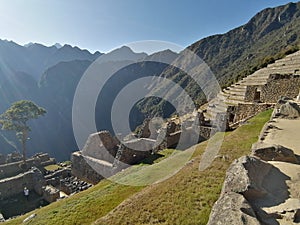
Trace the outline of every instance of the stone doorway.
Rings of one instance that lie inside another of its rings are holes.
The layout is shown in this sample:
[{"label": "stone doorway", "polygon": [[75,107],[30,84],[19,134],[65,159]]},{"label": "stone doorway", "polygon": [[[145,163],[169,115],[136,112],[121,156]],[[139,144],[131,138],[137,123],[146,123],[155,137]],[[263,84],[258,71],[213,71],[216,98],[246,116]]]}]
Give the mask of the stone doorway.
[{"label": "stone doorway", "polygon": [[260,88],[256,88],[255,90],[254,97],[254,102],[261,102],[261,89]]}]

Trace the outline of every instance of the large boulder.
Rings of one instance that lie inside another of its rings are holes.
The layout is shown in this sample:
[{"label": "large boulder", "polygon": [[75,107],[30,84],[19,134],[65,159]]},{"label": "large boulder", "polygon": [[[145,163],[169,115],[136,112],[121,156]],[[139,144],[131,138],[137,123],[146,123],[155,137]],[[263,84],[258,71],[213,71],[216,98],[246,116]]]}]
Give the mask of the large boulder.
[{"label": "large boulder", "polygon": [[229,168],[226,174],[226,178],[223,186],[222,193],[227,193],[231,192],[242,193],[249,199],[258,198],[268,194],[262,185],[264,178],[269,172],[272,167],[272,165],[264,162],[254,157],[244,156],[234,161],[232,165]]},{"label": "large boulder", "polygon": [[244,197],[243,195],[232,192],[221,196],[215,204],[213,208],[207,225],[241,225],[239,224],[248,225],[260,225],[260,223],[256,217],[255,213],[248,201]]},{"label": "large boulder", "polygon": [[244,156],[234,161],[227,171],[220,198],[213,207],[209,220],[208,225],[221,225],[241,224],[245,225],[268,224],[277,224],[275,220],[281,216],[274,213],[269,214],[263,210],[259,202],[272,202],[276,205],[284,202],[287,198],[289,194],[287,190],[286,181],[289,178],[283,174],[276,168],[270,164],[254,157]]},{"label": "large boulder", "polygon": [[256,143],[258,144],[253,145],[252,150],[252,155],[257,157],[265,161],[279,161],[291,163],[299,163],[298,159],[297,158],[292,150],[280,145],[273,145],[261,143]]},{"label": "large boulder", "polygon": [[300,113],[300,109],[297,103],[290,101],[288,101],[284,104],[283,104],[280,106],[278,114],[276,116],[284,117],[285,118],[294,119],[299,117]]}]

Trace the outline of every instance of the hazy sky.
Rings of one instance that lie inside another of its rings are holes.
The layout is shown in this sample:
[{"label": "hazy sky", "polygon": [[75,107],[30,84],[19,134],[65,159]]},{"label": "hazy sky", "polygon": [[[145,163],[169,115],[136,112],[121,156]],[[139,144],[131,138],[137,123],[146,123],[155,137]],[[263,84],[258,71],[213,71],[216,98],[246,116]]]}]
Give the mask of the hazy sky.
[{"label": "hazy sky", "polygon": [[146,40],[158,40],[171,42],[185,47],[198,40],[209,35],[226,32],[245,23],[259,11],[267,7],[273,7],[287,3],[291,1],[282,0],[179,0],[75,0],[0,0],[0,39],[12,40],[20,44],[25,44],[29,42],[36,42],[51,46],[57,42],[62,44],[66,43],[88,49],[92,51],[98,50],[102,52],[106,52],[118,46],[131,42]]}]

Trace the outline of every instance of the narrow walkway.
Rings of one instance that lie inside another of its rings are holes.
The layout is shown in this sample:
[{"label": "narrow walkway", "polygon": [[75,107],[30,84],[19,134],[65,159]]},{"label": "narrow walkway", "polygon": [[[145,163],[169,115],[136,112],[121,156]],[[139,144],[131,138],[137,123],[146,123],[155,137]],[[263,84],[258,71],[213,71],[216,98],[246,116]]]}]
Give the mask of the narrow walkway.
[{"label": "narrow walkway", "polygon": [[[296,164],[289,163],[283,162],[269,161],[269,163],[276,167],[283,173],[290,178],[286,183],[289,190],[278,190],[283,192],[288,191],[289,195],[285,202],[278,205],[274,204],[268,207],[263,207],[264,211],[270,214],[277,213],[284,214],[284,217],[277,219],[280,225],[293,225],[300,224],[297,222],[293,222],[294,213],[300,210],[300,165]],[[268,130],[268,134],[265,138],[264,143],[281,145],[288,148],[292,149],[296,155],[300,156],[300,140],[299,136],[300,132],[300,119],[290,120],[291,119],[276,118],[270,123],[274,126],[272,129]]]}]

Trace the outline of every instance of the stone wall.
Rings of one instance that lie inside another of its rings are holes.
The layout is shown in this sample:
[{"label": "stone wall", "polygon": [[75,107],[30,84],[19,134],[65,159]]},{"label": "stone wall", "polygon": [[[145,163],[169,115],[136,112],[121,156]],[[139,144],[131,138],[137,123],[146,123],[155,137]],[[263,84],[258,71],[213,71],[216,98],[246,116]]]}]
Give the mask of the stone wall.
[{"label": "stone wall", "polygon": [[100,131],[102,132],[95,133],[90,135],[85,145],[82,150],[83,155],[86,156],[92,157],[98,159],[104,160],[109,162],[113,162],[118,149],[119,142],[107,131]]},{"label": "stone wall", "polygon": [[229,113],[234,115],[233,120],[228,122],[232,123],[235,123],[253,116],[272,107],[275,105],[263,103],[247,103],[241,104],[240,102],[237,106],[233,106],[229,112]]},{"label": "stone wall", "polygon": [[156,141],[151,139],[145,138],[139,138],[141,139],[137,139],[125,142],[125,146],[123,150],[122,149],[122,154],[120,160],[122,162],[131,165],[135,164],[148,157],[150,157],[153,147],[154,146]]},{"label": "stone wall", "polygon": [[77,177],[84,181],[94,184],[98,183],[99,181],[103,179],[103,177],[92,168],[85,159],[80,151],[76,152],[74,152],[71,157],[72,165],[72,175]]},{"label": "stone wall", "polygon": [[2,154],[0,154],[0,165],[7,163],[6,162],[6,156]]},{"label": "stone wall", "polygon": [[[72,175],[73,175],[84,181],[94,184],[98,183],[103,177],[108,177],[129,166],[140,162],[144,159],[149,157],[156,151],[167,148],[176,147],[180,149],[185,149],[199,142],[209,139],[211,135],[211,132],[215,132],[216,129],[208,126],[198,126],[197,128],[191,127],[185,128],[183,133],[180,126],[173,122],[169,122],[161,133],[165,135],[165,137],[159,137],[155,140],[148,138],[137,138],[126,141],[121,144],[107,131],[103,131],[90,135],[82,151],[74,152],[71,157],[72,165]],[[160,140],[163,143],[156,147],[156,142]],[[177,145],[180,139],[182,144],[178,147]],[[195,129],[198,129],[199,133],[195,132]]]},{"label": "stone wall", "polygon": [[269,77],[267,84],[264,85],[261,91],[261,102],[263,102],[276,103],[278,99],[282,96],[284,96],[292,98],[296,98],[299,93],[300,81],[300,76],[298,75],[286,75],[274,74]]},{"label": "stone wall", "polygon": [[55,202],[60,196],[60,191],[54,187],[50,185],[48,185],[43,187],[43,199],[47,201],[49,203]]},{"label": "stone wall", "polygon": [[[45,166],[56,163],[55,159],[48,157],[50,156],[46,153],[42,153],[44,154],[38,154],[34,156],[34,157],[27,160],[26,159],[27,168],[36,167],[42,170],[44,166]],[[25,171],[19,166],[24,162],[20,161],[19,162],[15,162],[6,164],[0,165],[0,179],[6,178],[10,177],[15,176]]]},{"label": "stone wall", "polygon": [[250,85],[246,87],[246,90],[244,100],[246,102],[254,102],[255,100],[255,94],[256,92],[261,90],[262,86],[256,85]]},{"label": "stone wall", "polygon": [[27,172],[19,174],[16,176],[0,180],[0,188],[1,192],[0,195],[0,199],[6,199],[21,193],[23,192],[24,187],[27,187],[30,191],[34,191],[39,194],[41,195],[42,193],[42,186],[44,185],[45,181],[41,171],[36,168],[33,169]]},{"label": "stone wall", "polygon": [[268,79],[266,84],[262,85],[250,85],[246,87],[246,89],[244,101],[247,102],[259,102],[272,103],[276,103],[278,99],[282,96],[286,96],[292,98],[296,98],[299,93],[300,81],[300,75],[286,74],[271,74]]},{"label": "stone wall", "polygon": [[199,126],[199,132],[200,136],[199,140],[200,142],[203,141],[207,140],[213,135],[217,132],[217,129],[212,127],[206,126]]}]

